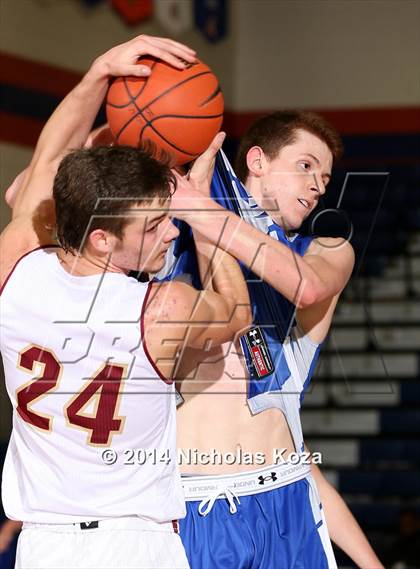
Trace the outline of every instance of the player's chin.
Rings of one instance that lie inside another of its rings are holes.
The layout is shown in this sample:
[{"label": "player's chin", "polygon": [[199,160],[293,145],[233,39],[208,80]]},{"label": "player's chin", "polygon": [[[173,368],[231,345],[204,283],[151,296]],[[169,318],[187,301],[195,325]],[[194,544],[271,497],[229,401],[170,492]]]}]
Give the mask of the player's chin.
[{"label": "player's chin", "polygon": [[166,254],[165,255],[161,255],[156,259],[154,260],[153,265],[153,272],[158,272],[163,268],[165,264],[165,260]]},{"label": "player's chin", "polygon": [[308,218],[310,214],[310,210],[304,212],[303,213],[299,212],[294,216],[289,219],[289,227],[291,231],[296,231],[300,228],[304,221]]},{"label": "player's chin", "polygon": [[273,221],[278,225],[285,231],[295,231],[299,229],[303,222],[305,218],[299,215],[295,215],[291,216],[272,216]]}]

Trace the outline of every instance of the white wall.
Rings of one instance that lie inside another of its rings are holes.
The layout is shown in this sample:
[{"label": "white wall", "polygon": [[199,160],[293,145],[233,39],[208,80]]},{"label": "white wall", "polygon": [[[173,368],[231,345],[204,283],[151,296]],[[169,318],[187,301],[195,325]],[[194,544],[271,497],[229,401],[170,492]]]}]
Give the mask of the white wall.
[{"label": "white wall", "polygon": [[279,107],[296,107],[328,108],[420,105],[420,1],[413,0],[238,0],[237,41],[235,51],[235,78],[234,107],[236,111],[275,109]]}]

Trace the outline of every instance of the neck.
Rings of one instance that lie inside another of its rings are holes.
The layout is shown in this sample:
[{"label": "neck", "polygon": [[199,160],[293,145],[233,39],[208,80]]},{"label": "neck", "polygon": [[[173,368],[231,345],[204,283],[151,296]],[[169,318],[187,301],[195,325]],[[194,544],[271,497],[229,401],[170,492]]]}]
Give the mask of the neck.
[{"label": "neck", "polygon": [[101,274],[105,272],[119,273],[126,274],[123,270],[112,263],[109,257],[98,257],[91,254],[87,251],[82,253],[65,252],[62,248],[57,253],[58,258],[63,269],[70,274],[76,276],[88,276],[96,274]]},{"label": "neck", "polygon": [[252,197],[258,205],[260,209],[270,217],[276,225],[277,225],[286,233],[295,231],[292,228],[288,227],[281,215],[274,217],[272,214],[273,211],[278,211],[277,201],[269,201],[265,199],[261,192],[261,184],[255,182],[255,178],[248,176],[244,186],[248,195]]}]

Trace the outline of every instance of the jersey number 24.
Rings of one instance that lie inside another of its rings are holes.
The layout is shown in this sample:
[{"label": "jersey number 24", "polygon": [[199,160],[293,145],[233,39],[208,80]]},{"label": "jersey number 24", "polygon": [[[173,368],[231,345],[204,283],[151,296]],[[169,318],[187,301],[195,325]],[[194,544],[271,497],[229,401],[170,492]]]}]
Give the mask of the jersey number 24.
[{"label": "jersey number 24", "polygon": [[[109,446],[113,433],[121,432],[125,418],[117,416],[116,412],[121,392],[121,381],[127,366],[115,364],[103,364],[89,380],[81,392],[75,394],[66,404],[64,408],[65,417],[68,425],[88,431],[88,444]],[[52,428],[53,417],[30,409],[28,405],[57,390],[62,372],[62,366],[52,351],[31,344],[20,353],[18,367],[22,370],[33,373],[36,364],[40,364],[42,368],[41,375],[25,384],[16,391],[17,403],[17,411],[21,418],[31,425],[45,431],[50,432]],[[82,413],[83,409],[93,401],[95,410],[93,414]]]}]

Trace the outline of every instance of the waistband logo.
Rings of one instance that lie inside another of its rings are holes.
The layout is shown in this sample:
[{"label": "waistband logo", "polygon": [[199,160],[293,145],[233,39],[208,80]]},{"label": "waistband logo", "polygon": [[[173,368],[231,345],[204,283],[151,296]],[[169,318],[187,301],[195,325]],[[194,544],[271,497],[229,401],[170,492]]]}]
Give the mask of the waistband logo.
[{"label": "waistband logo", "polygon": [[275,481],[277,480],[277,476],[275,472],[271,472],[270,476],[265,476],[265,477],[261,475],[258,477],[259,483],[259,485],[264,485],[266,481]]},{"label": "waistband logo", "polygon": [[99,526],[99,522],[97,521],[94,521],[90,522],[84,522],[80,523],[80,527],[82,530],[93,529],[97,529]]}]

